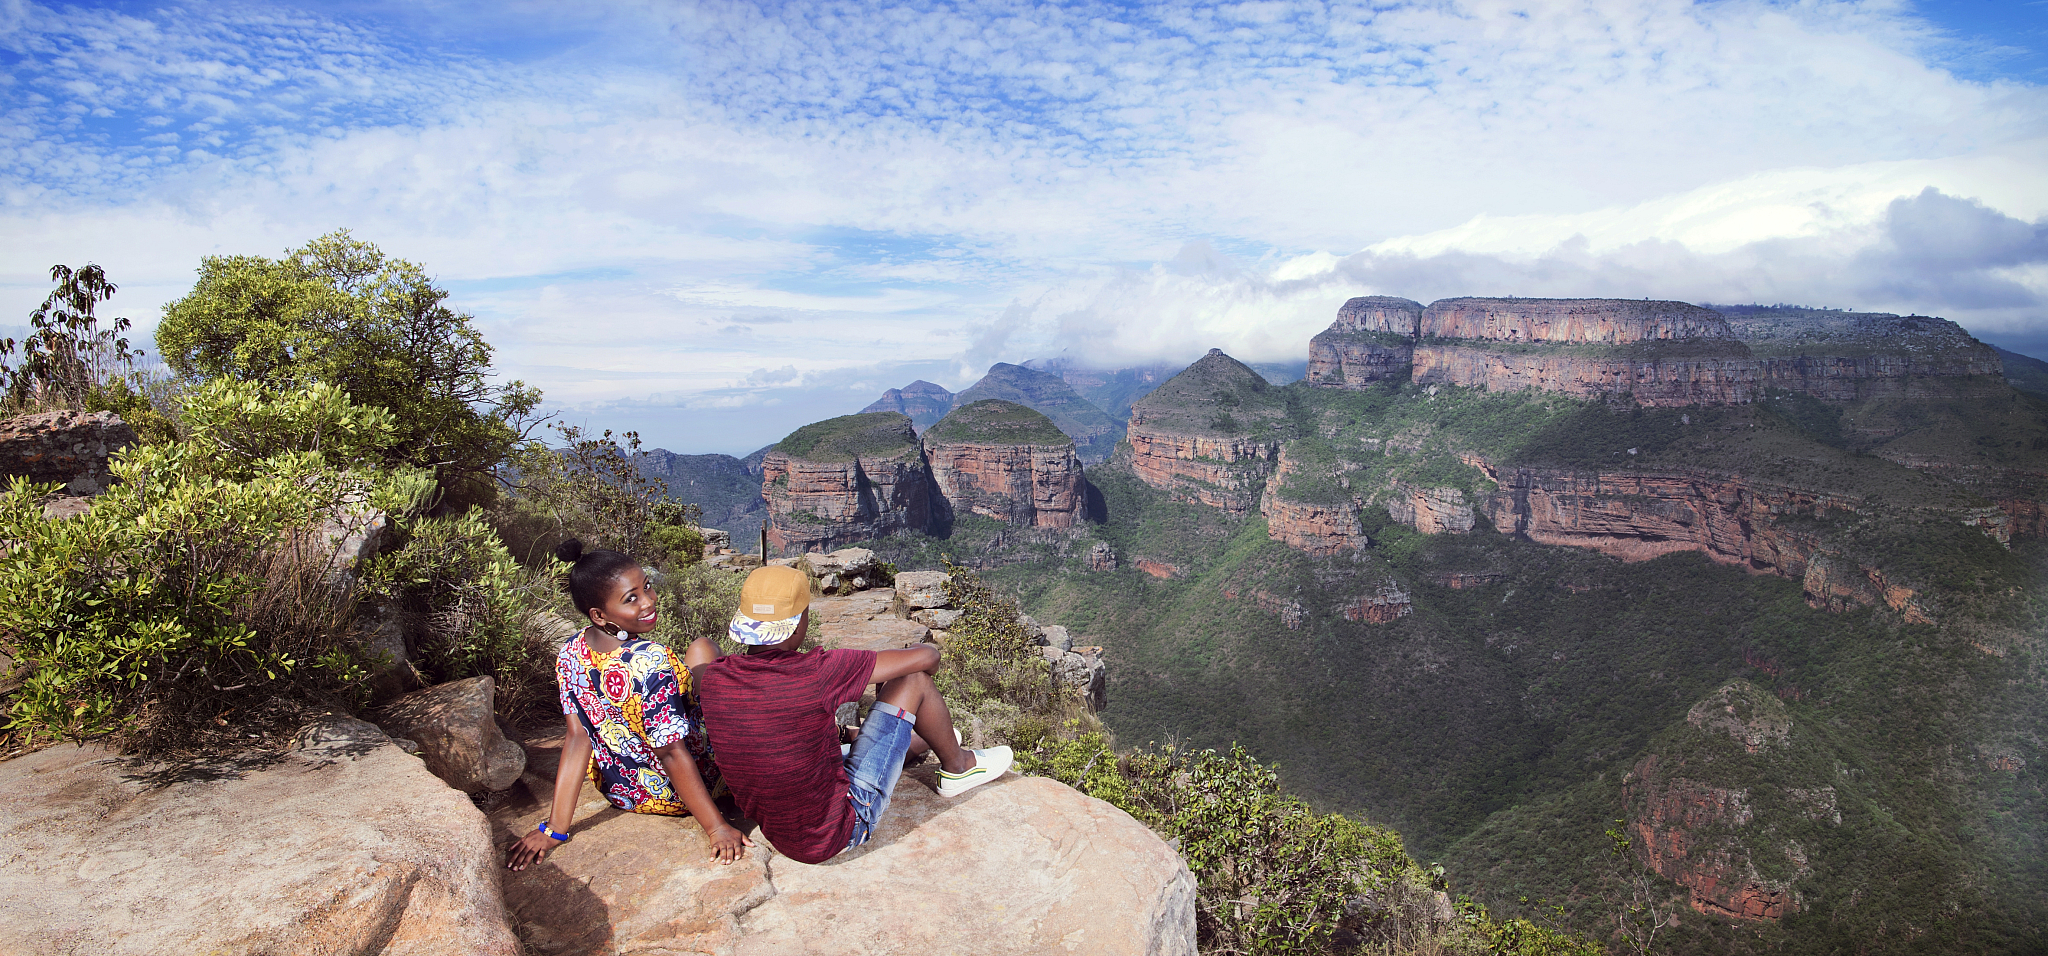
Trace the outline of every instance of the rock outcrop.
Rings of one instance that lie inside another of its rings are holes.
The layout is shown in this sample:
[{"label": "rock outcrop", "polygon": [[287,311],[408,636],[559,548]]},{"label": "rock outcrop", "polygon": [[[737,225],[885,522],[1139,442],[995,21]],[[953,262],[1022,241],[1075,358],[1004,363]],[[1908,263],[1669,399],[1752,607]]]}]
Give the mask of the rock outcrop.
[{"label": "rock outcrop", "polygon": [[1363,388],[1377,382],[1408,376],[1424,306],[1419,303],[1398,297],[1372,296],[1352,298],[1340,309],[1335,324],[1312,339],[1306,377],[1311,384],[1328,387]]},{"label": "rock outcrop", "polygon": [[81,413],[65,410],[13,417],[0,422],[0,478],[20,476],[35,482],[61,484],[63,493],[75,496],[97,495],[111,484],[110,459],[116,452],[139,441],[133,429],[112,412]]},{"label": "rock outcrop", "polygon": [[894,413],[872,413],[836,418],[799,428],[763,458],[762,493],[770,514],[768,533],[770,547],[781,552],[819,550],[907,531],[927,531],[932,527],[935,512],[931,474],[909,417]]},{"label": "rock outcrop", "polygon": [[1375,591],[1358,597],[1344,603],[1339,611],[1346,620],[1368,623],[1389,623],[1412,613],[1412,597],[1394,582],[1389,580]]},{"label": "rock outcrop", "polygon": [[1777,920],[1797,909],[1789,886],[1759,877],[1742,842],[1726,835],[1746,827],[1754,819],[1748,790],[1722,787],[1673,775],[1682,768],[1665,767],[1657,756],[1651,754],[1635,765],[1624,785],[1633,811],[1628,826],[1638,858],[1654,872],[1688,888],[1690,905],[1700,913],[1741,920]]},{"label": "rock outcrop", "polygon": [[401,697],[379,714],[379,725],[392,736],[418,742],[427,768],[451,787],[468,793],[508,790],[519,778],[525,764],[522,748],[504,737],[494,716],[495,682],[491,676],[479,676],[436,686]]},{"label": "rock outcrop", "polygon": [[1325,557],[1352,552],[1370,545],[1359,515],[1358,504],[1348,494],[1330,493],[1315,495],[1290,494],[1289,479],[1300,474],[1300,465],[1288,456],[1284,445],[1276,459],[1276,467],[1260,500],[1260,511],[1267,521],[1269,536],[1305,553]]},{"label": "rock outcrop", "polygon": [[522,952],[498,893],[500,858],[482,815],[465,795],[444,785],[376,728],[361,721],[333,719],[308,729],[293,752],[258,759],[152,766],[119,758],[98,746],[62,745],[0,763],[0,788],[10,803],[4,829],[7,865],[0,868],[0,954],[314,953],[437,956],[452,953],[516,956]]},{"label": "rock outcrop", "polygon": [[1586,398],[1623,396],[1648,406],[1745,404],[1776,388],[1832,401],[1922,397],[1932,393],[1932,383],[1970,377],[1996,379],[2003,369],[1995,352],[1949,321],[1931,317],[1758,307],[1729,307],[1726,313],[1684,303],[1605,299],[1444,299],[1422,308],[1404,299],[1372,297],[1348,301],[1331,327],[1312,341],[1309,380],[1324,387],[1363,388],[1375,382],[1410,376],[1419,384],[1445,384],[1499,391],[1545,390]]},{"label": "rock outcrop", "polygon": [[1181,498],[1243,514],[1256,507],[1277,461],[1287,417],[1283,400],[1255,371],[1216,349],[1133,405],[1127,436],[1132,448],[1132,468],[1141,480]]},{"label": "rock outcrop", "polygon": [[[919,952],[998,954],[1073,953],[1188,956],[1195,954],[1193,877],[1168,844],[1120,810],[1045,778],[1009,776],[951,802],[936,795],[932,768],[917,768],[905,773],[871,842],[816,866],[783,858],[761,837],[743,860],[725,867],[710,861],[708,843],[694,820],[616,812],[585,783],[572,839],[534,868],[504,876],[506,901],[532,951],[549,956],[694,953],[771,954],[889,954]],[[545,798],[527,798],[492,813],[501,842],[531,830],[545,812]],[[534,745],[533,764],[551,767],[555,741]],[[902,877],[939,866],[949,877],[937,884]]]},{"label": "rock outcrop", "polygon": [[1044,528],[1068,528],[1082,522],[1087,502],[1085,478],[1074,444],[1047,417],[1026,406],[991,398],[957,408],[924,434],[925,454],[940,493],[956,514],[964,512],[988,516],[1013,525]]},{"label": "rock outcrop", "polygon": [[1471,531],[1476,525],[1475,511],[1460,489],[1449,487],[1419,487],[1395,481],[1386,504],[1389,518],[1425,534],[1449,533],[1460,534]]}]

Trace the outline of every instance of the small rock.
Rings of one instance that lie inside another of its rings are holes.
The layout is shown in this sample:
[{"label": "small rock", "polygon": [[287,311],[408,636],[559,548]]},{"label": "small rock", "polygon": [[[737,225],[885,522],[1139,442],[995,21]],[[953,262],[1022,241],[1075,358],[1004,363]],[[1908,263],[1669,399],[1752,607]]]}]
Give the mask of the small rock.
[{"label": "small rock", "polygon": [[900,572],[895,578],[896,593],[902,604],[911,609],[944,608],[949,602],[945,587],[951,577],[943,572],[931,571]]},{"label": "small rock", "polygon": [[1068,629],[1064,626],[1058,625],[1045,625],[1040,630],[1041,643],[1046,646],[1057,648],[1062,651],[1071,650],[1073,646],[1073,640]]},{"label": "small rock", "polygon": [[827,573],[819,578],[819,587],[825,591],[832,591],[837,589],[840,584],[840,576],[836,573]]},{"label": "small rock", "polygon": [[44,506],[44,519],[49,520],[63,520],[84,514],[90,510],[92,499],[88,497],[58,496],[47,501]]},{"label": "small rock", "polygon": [[[1100,657],[1100,647],[1068,651],[1052,661],[1053,678],[1056,682],[1079,690],[1091,709],[1099,711],[1106,707],[1106,666]],[[1051,652],[1053,648],[1045,647],[1041,652]]]},{"label": "small rock", "polygon": [[853,589],[858,590],[865,590],[868,586],[868,579],[864,576],[853,576],[849,582]]},{"label": "small rock", "polygon": [[444,684],[402,697],[384,711],[380,725],[389,735],[417,741],[429,769],[455,789],[471,792],[504,790],[516,783],[525,767],[525,755],[519,745],[505,739],[494,717],[495,683],[491,677],[482,676]]},{"label": "small rock", "polygon": [[768,566],[781,567],[794,567],[800,558],[789,557],[791,558],[781,558],[771,559],[767,562]]},{"label": "small rock", "polygon": [[917,609],[909,614],[909,619],[937,630],[949,629],[964,615],[964,611],[942,608]]},{"label": "small rock", "polygon": [[709,556],[727,552],[731,547],[731,538],[728,532],[712,528],[699,528],[705,547],[705,555]]}]

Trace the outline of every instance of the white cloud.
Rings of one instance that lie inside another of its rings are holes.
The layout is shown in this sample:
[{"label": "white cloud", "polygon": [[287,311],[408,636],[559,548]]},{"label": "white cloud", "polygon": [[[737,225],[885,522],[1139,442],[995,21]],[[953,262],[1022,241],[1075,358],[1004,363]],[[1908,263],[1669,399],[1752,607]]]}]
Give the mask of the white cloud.
[{"label": "white cloud", "polygon": [[[2040,321],[2041,263],[1939,262],[1939,249],[1899,245],[1929,228],[1900,226],[1900,198],[1989,243],[2048,214],[2048,100],[2040,87],[2013,80],[1963,81],[1943,69],[1941,40],[1900,4],[1875,0],[1605,0],[1586,4],[1469,0],[1404,3],[1009,7],[745,3],[356,7],[357,14],[213,4],[101,11],[0,0],[0,51],[10,56],[0,136],[0,319],[40,300],[47,263],[98,260],[124,288],[117,307],[143,322],[186,287],[201,254],[279,252],[340,225],[424,264],[480,316],[505,366],[577,406],[667,395],[795,404],[772,387],[744,385],[755,369],[797,368],[797,387],[820,388],[839,371],[923,358],[979,366],[1063,348],[1104,362],[1193,357],[1214,344],[1253,360],[1297,356],[1343,298],[1371,290],[1422,297],[1492,292],[1891,304],[2017,329]],[[1927,187],[1984,204],[1981,211],[1917,199]]]}]

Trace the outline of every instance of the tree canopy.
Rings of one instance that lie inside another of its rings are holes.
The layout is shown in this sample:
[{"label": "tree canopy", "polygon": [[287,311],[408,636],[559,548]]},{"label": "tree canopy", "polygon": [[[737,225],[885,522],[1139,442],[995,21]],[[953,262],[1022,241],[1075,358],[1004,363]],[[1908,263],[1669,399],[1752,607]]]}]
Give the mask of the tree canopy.
[{"label": "tree canopy", "polygon": [[488,475],[520,438],[517,425],[538,406],[539,392],[517,381],[492,385],[492,349],[473,325],[471,316],[446,307],[447,291],[435,286],[418,264],[392,257],[343,230],[320,237],[275,259],[246,255],[206,257],[193,292],[167,306],[156,336],[162,358],[178,374],[191,377],[226,377],[285,389],[324,383],[342,388],[356,403],[389,409],[396,417],[397,441],[391,446],[391,463],[433,468],[443,490],[462,501],[489,495]]}]

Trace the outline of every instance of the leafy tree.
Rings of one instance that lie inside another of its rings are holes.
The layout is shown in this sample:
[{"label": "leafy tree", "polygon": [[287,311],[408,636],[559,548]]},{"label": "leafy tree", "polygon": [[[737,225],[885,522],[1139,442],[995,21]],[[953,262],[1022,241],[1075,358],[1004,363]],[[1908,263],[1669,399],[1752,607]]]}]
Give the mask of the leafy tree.
[{"label": "leafy tree", "polygon": [[491,473],[522,438],[520,428],[538,404],[539,392],[517,381],[494,387],[490,381],[492,351],[467,316],[444,305],[450,293],[435,286],[417,264],[392,257],[341,229],[273,260],[259,256],[205,257],[194,291],[169,305],[155,336],[166,362],[182,376],[225,377],[277,387],[299,388],[318,382],[341,387],[355,403],[385,408],[395,414],[395,437],[386,462],[433,468],[451,507],[491,497]]},{"label": "leafy tree", "polygon": [[[96,313],[98,305],[110,300],[117,290],[98,265],[90,263],[80,268],[52,265],[50,274],[57,287],[30,316],[31,334],[22,340],[0,339],[0,403],[15,409],[64,408],[118,411],[129,417],[154,415],[146,400],[136,391],[134,362],[142,355],[123,334],[132,326],[128,318],[112,318],[104,329]],[[11,365],[7,357],[19,351],[19,365]],[[134,422],[149,433],[151,423]]]},{"label": "leafy tree", "polygon": [[671,498],[662,483],[643,474],[638,466],[641,444],[637,433],[629,431],[615,437],[609,429],[593,436],[577,426],[557,423],[552,426],[561,441],[559,448],[528,441],[513,456],[517,496],[500,530],[523,545],[529,561],[539,560],[556,544],[570,537],[580,537],[591,547],[617,550],[656,566],[678,566],[694,562],[702,556],[701,508]]}]

